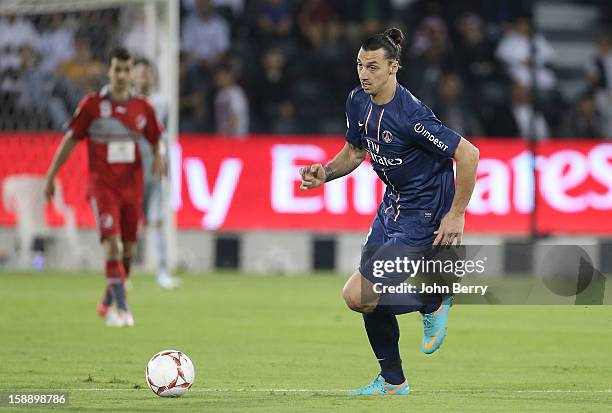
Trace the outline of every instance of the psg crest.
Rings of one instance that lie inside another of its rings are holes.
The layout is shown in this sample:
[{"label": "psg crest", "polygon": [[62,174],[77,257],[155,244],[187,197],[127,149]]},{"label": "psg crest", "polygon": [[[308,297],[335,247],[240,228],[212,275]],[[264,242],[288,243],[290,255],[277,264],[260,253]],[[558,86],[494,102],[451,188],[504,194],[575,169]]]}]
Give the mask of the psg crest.
[{"label": "psg crest", "polygon": [[382,135],[383,139],[384,142],[389,143],[392,141],[393,137],[391,133],[387,130],[385,130]]}]

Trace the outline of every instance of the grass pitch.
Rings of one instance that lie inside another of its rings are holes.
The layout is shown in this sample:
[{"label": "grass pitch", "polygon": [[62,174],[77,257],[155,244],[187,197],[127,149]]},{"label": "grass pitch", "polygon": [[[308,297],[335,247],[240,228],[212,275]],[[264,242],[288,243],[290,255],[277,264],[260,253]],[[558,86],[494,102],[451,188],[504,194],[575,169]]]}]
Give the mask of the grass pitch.
[{"label": "grass pitch", "polygon": [[[371,352],[359,315],[344,308],[340,293],[345,278],[329,275],[296,277],[244,276],[229,273],[186,276],[183,289],[168,292],[159,290],[151,276],[135,275],[129,297],[137,325],[131,329],[110,329],[96,316],[95,307],[103,289],[103,277],[97,274],[25,273],[0,273],[0,391],[63,390],[70,392],[69,410],[80,411],[309,412],[442,411],[579,412],[610,411],[612,404],[612,306],[454,306],[449,319],[449,334],[441,350],[430,356],[420,353],[422,327],[419,316],[412,314],[399,317],[402,330],[401,348],[405,371],[412,390],[409,396],[385,399],[348,397],[347,390],[365,385],[378,373],[378,365]],[[144,379],[144,368],[151,354],[170,347],[188,353],[196,367],[196,380],[191,392],[179,399],[160,399],[149,390]],[[9,412],[19,409],[0,405]]]}]

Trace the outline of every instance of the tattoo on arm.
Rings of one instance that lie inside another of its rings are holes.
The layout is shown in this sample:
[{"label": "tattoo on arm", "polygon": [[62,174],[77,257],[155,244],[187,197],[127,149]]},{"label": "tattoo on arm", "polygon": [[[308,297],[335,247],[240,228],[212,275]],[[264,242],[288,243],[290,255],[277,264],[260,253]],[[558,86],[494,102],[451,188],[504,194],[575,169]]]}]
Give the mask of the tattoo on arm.
[{"label": "tattoo on arm", "polygon": [[326,176],[325,182],[328,182],[334,179],[335,179],[334,174],[334,170],[329,164],[324,168]]},{"label": "tattoo on arm", "polygon": [[352,144],[348,143],[348,151],[344,148],[331,162],[326,165],[324,169],[326,178],[325,181],[326,182],[342,177],[354,170],[365,158],[366,151]]}]

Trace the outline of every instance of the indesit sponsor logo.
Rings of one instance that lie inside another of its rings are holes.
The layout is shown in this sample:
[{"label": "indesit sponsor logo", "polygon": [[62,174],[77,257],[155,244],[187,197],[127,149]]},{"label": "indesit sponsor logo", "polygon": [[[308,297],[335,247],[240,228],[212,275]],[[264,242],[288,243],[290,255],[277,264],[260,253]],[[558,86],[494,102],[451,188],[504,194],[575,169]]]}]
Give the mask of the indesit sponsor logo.
[{"label": "indesit sponsor logo", "polygon": [[444,151],[448,149],[448,145],[434,136],[434,134],[433,134],[426,129],[425,126],[420,123],[416,123],[414,127],[414,131],[419,134],[423,136],[428,140],[434,144],[436,146]]}]

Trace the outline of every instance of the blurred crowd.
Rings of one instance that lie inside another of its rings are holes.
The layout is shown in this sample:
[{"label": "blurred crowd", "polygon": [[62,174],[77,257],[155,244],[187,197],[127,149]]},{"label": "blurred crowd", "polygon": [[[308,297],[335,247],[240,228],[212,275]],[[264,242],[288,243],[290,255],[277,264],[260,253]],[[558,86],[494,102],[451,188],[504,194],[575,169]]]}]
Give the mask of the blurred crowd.
[{"label": "blurred crowd", "polygon": [[[355,66],[356,50],[367,35],[395,25],[407,35],[398,80],[435,111],[442,121],[466,136],[531,136],[537,139],[553,137],[612,137],[612,51],[610,35],[609,2],[592,1],[599,9],[601,29],[594,46],[595,53],[585,63],[579,92],[571,96],[561,94],[555,63],[557,52],[545,36],[533,28],[533,1],[485,0],[181,0],[180,91],[180,130],[187,132],[212,132],[240,137],[249,133],[343,133],[345,97],[358,83]],[[124,44],[138,54],[147,43],[140,16],[123,16],[116,8],[100,11],[29,17],[0,16],[0,125],[2,129],[61,129],[83,93],[100,88],[105,81],[105,56],[112,45]]]}]

